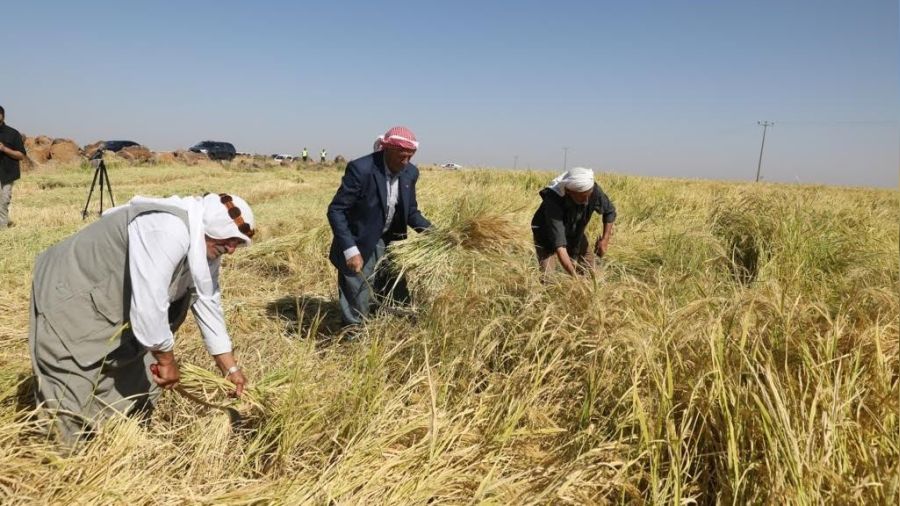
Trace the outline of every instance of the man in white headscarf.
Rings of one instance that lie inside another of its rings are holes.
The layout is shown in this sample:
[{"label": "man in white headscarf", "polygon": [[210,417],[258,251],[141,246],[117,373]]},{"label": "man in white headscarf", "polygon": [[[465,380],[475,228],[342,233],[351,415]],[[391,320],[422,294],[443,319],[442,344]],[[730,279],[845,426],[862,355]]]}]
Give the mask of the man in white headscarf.
[{"label": "man in white headscarf", "polygon": [[[569,275],[576,276],[579,272],[589,272],[594,260],[594,255],[601,257],[606,254],[616,215],[616,211],[611,201],[595,182],[593,170],[580,167],[576,167],[558,176],[545,188],[539,192],[542,202],[531,221],[534,242],[541,271],[545,273],[551,269],[555,257]],[[603,220],[603,230],[591,253],[588,249],[588,241],[585,231],[594,212],[601,215]]]},{"label": "man in white headscarf", "polygon": [[60,441],[71,447],[81,436],[91,434],[99,423],[114,415],[150,414],[160,389],[172,388],[180,381],[173,334],[185,319],[188,308],[193,312],[207,349],[223,375],[235,385],[235,396],[242,393],[246,380],[232,352],[231,339],[226,329],[218,280],[221,257],[251,243],[256,224],[250,206],[240,197],[224,194],[208,194],[203,197],[135,198],[125,205],[108,210],[101,219],[41,253],[35,263],[32,288],[29,343],[35,377],[36,402],[53,418]]}]

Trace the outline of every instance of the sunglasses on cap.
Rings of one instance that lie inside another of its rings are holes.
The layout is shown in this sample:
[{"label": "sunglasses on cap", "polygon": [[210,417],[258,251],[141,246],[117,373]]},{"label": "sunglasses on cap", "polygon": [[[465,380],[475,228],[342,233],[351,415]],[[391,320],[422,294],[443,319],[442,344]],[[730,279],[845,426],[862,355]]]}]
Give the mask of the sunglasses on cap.
[{"label": "sunglasses on cap", "polygon": [[237,226],[238,230],[249,238],[252,238],[255,232],[251,227],[249,223],[245,222],[241,214],[241,210],[235,205],[231,196],[223,193],[219,195],[221,203],[226,206],[229,217],[234,221]]}]

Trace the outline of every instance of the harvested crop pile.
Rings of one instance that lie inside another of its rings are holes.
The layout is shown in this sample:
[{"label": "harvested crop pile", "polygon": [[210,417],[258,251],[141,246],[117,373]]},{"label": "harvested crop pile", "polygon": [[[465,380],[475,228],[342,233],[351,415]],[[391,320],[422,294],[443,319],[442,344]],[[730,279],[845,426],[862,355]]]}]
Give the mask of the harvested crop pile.
[{"label": "harvested crop pile", "polygon": [[135,163],[146,162],[152,159],[153,153],[143,146],[129,146],[118,151],[117,155],[127,161]]},{"label": "harvested crop pile", "polygon": [[445,212],[430,218],[435,224],[433,228],[423,233],[411,235],[408,239],[391,245],[390,254],[401,271],[408,274],[413,286],[433,293],[462,269],[494,264],[523,251],[526,245],[522,240],[522,233],[510,219],[507,212],[485,199],[464,197],[450,204]]}]

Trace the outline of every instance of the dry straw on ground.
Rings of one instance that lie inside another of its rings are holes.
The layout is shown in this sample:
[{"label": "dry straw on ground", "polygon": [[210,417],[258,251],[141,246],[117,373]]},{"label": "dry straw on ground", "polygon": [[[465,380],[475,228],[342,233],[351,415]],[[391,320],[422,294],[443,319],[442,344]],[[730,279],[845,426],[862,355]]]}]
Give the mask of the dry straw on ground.
[{"label": "dry straw on ground", "polygon": [[187,392],[201,402],[167,391],[148,428],[130,420],[116,420],[73,455],[60,454],[42,435],[28,396],[30,369],[25,339],[31,266],[36,253],[82,227],[79,213],[92,174],[74,166],[32,172],[16,186],[12,213],[16,226],[0,234],[0,272],[5,286],[0,301],[0,503],[418,504],[767,503],[897,504],[900,494],[898,424],[898,228],[900,213],[895,191],[677,181],[606,175],[599,179],[620,210],[616,236],[598,276],[575,282],[562,275],[542,285],[530,247],[529,217],[539,201],[536,192],[553,174],[422,171],[418,202],[438,228],[392,248],[391,254],[408,275],[418,303],[415,319],[389,312],[372,320],[360,341],[336,345],[335,273],[326,260],[329,237],[324,210],[341,177],[339,170],[162,165],[144,167],[115,166],[109,171],[117,197],[235,191],[253,204],[263,232],[253,247],[226,259],[222,281],[228,322],[251,386],[245,399],[230,399],[189,320],[176,340]]}]

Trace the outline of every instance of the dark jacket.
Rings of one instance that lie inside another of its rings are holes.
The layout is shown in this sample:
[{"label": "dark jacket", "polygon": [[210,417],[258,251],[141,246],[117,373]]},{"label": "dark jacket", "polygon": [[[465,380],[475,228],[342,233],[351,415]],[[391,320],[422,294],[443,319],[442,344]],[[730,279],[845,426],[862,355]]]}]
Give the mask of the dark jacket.
[{"label": "dark jacket", "polygon": [[[0,184],[7,184],[20,179],[20,162],[10,157],[4,153],[0,153]],[[22,135],[16,130],[4,123],[0,125],[0,142],[12,149],[27,155]]]},{"label": "dark jacket", "polygon": [[601,214],[604,223],[613,223],[616,218],[616,211],[611,201],[595,182],[593,190],[586,205],[582,206],[565,196],[561,196],[552,189],[544,188],[539,193],[542,199],[542,203],[534,215],[531,224],[535,245],[551,251],[563,246],[572,246],[577,245],[580,238],[584,233],[591,219],[593,213]]},{"label": "dark jacket", "polygon": [[382,234],[386,220],[387,186],[383,152],[376,152],[348,163],[340,186],[328,208],[327,215],[334,236],[329,255],[329,259],[336,268],[346,275],[353,275],[347,267],[343,252],[353,246],[357,246],[364,260],[372,254],[379,239],[384,238],[386,243],[406,238],[407,226],[419,232],[431,227],[431,223],[419,211],[416,196],[416,185],[419,175],[418,169],[410,163],[399,173],[398,188],[398,200],[393,222],[386,233]]}]

